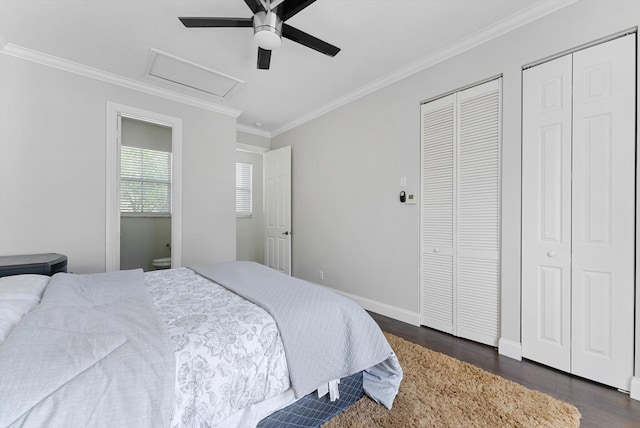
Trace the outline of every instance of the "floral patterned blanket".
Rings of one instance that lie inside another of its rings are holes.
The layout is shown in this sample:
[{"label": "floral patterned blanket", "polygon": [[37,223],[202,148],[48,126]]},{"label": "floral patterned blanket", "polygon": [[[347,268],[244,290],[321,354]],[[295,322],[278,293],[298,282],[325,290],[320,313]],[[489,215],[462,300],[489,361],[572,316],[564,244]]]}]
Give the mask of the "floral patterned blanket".
[{"label": "floral patterned blanket", "polygon": [[153,302],[161,318],[167,326],[175,347],[176,365],[175,404],[171,423],[171,427],[195,426],[200,427],[218,426],[234,413],[248,406],[278,395],[290,387],[288,370],[284,350],[275,321],[266,311],[232,292],[186,268],[146,272],[145,279]]}]

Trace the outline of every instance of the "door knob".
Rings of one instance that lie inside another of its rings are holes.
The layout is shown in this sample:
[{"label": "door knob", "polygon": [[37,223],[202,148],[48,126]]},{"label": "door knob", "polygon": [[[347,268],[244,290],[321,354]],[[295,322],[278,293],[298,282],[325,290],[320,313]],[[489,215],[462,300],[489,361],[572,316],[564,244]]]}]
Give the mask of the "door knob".
[{"label": "door knob", "polygon": [[433,251],[435,253],[439,253],[440,251],[440,249],[438,248],[434,248]]},{"label": "door knob", "polygon": [[283,235],[289,235],[290,234],[289,231],[286,231],[281,234]]},{"label": "door knob", "polygon": [[548,251],[547,254],[548,257],[551,258],[555,257],[556,255],[557,254],[553,251]]}]

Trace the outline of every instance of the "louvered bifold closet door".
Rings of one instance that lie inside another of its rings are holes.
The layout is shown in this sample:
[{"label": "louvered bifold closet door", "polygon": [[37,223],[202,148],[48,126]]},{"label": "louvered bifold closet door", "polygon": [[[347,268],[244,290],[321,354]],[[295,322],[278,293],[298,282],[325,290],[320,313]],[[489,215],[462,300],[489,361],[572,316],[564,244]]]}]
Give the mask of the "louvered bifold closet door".
[{"label": "louvered bifold closet door", "polygon": [[456,226],[457,247],[457,335],[466,338],[497,347],[499,335],[499,257],[500,177],[500,133],[501,127],[500,78],[458,93],[457,111],[458,139],[457,156],[458,162]]},{"label": "louvered bifold closet door", "polygon": [[422,135],[421,259],[421,323],[429,327],[494,346],[498,345],[499,331],[499,252],[501,109],[501,79],[497,79],[421,105]]},{"label": "louvered bifold closet door", "polygon": [[421,105],[422,185],[421,238],[421,324],[443,331],[454,334],[454,296],[453,292],[454,276],[454,229],[455,179],[455,124],[454,120],[455,108],[455,94]]}]

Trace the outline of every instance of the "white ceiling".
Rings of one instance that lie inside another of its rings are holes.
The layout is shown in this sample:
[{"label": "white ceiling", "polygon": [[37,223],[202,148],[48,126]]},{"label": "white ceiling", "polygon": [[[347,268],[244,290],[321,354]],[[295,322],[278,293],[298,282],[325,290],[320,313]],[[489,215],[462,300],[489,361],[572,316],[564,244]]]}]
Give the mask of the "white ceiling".
[{"label": "white ceiling", "polygon": [[[286,23],[342,48],[341,52],[332,58],[285,39],[279,49],[273,51],[270,70],[256,70],[257,47],[252,40],[252,28],[185,28],[177,18],[183,16],[251,17],[251,11],[242,0],[0,0],[0,39],[8,46],[17,46],[104,71],[241,111],[238,121],[241,129],[254,128],[257,134],[275,135],[348,100],[423,68],[437,61],[545,15],[576,0],[318,0]],[[156,49],[241,80],[245,82],[223,99],[156,81],[146,75],[152,48]],[[254,126],[257,121],[263,124],[259,129]]]}]

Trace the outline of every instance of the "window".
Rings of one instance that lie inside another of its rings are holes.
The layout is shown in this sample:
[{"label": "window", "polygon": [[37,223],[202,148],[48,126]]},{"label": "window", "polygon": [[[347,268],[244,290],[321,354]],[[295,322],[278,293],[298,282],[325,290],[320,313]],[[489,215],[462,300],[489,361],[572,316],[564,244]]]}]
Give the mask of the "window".
[{"label": "window", "polygon": [[236,217],[250,217],[252,214],[252,164],[248,163],[236,162]]},{"label": "window", "polygon": [[171,153],[167,152],[123,145],[121,149],[121,170],[120,209],[121,213],[130,213],[152,215],[171,215]]}]

